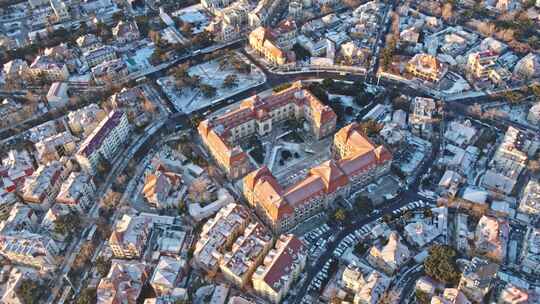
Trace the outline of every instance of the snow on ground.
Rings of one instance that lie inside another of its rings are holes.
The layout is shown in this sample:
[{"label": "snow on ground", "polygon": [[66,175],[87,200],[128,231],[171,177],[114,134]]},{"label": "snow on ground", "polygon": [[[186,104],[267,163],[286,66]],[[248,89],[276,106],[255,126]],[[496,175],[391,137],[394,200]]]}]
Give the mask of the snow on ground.
[{"label": "snow on ground", "polygon": [[341,102],[340,103],[345,107],[350,107],[357,111],[361,111],[363,108],[357,105],[354,101],[354,97],[352,96],[341,95],[333,94],[328,94],[329,99],[331,100],[334,98],[340,98]]},{"label": "snow on ground", "polygon": [[[201,83],[213,86],[217,89],[215,96],[210,98],[204,97],[198,89],[191,89],[187,88],[179,92],[174,88],[174,81],[173,77],[169,76],[158,79],[159,84],[178,110],[187,113],[192,112],[216,102],[227,98],[260,84],[265,82],[265,76],[263,72],[252,65],[252,70],[250,74],[238,73],[234,68],[229,66],[224,68],[223,70],[219,68],[218,60],[213,60],[189,68],[188,72],[191,77],[197,75],[201,78]],[[236,75],[238,80],[238,86],[231,88],[223,88],[223,82],[226,77],[232,74]],[[238,54],[241,58],[246,61],[248,59]]]},{"label": "snow on ground", "polygon": [[152,66],[149,61],[150,58],[154,51],[154,47],[145,47],[136,50],[134,55],[132,56],[125,56],[124,60],[128,66],[129,71],[134,71],[143,70],[147,68]]},{"label": "snow on ground", "polygon": [[526,126],[530,126],[529,122],[527,119],[528,114],[529,110],[529,108],[530,107],[521,105],[513,106],[506,105],[501,108],[501,111],[508,114],[507,118],[515,122]]},{"label": "snow on ground", "polygon": [[201,4],[197,4],[189,7],[178,10],[171,14],[175,17],[179,17],[183,22],[192,24],[193,28],[192,29],[192,33],[195,34],[202,32],[207,25],[210,24],[210,19],[203,9]]},{"label": "snow on ground", "polygon": [[448,89],[443,91],[444,94],[451,94],[462,93],[462,92],[470,90],[471,88],[467,81],[465,79],[461,78],[454,82],[454,83],[452,87]]}]

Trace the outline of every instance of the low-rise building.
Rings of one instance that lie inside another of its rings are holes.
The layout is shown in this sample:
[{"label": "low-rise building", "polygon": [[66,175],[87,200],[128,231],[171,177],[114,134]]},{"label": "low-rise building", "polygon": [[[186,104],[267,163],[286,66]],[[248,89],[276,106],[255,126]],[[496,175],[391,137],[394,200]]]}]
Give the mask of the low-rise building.
[{"label": "low-rise building", "polygon": [[529,304],[532,299],[529,295],[528,291],[517,287],[511,284],[507,284],[501,292],[497,304]]},{"label": "low-rise building", "polygon": [[436,238],[442,235],[446,238],[448,226],[448,209],[444,207],[431,208],[432,216],[424,219],[409,223],[404,227],[405,233],[405,237],[409,243],[421,248],[428,244]]},{"label": "low-rise building", "polygon": [[372,271],[369,275],[365,280],[365,284],[363,284],[360,290],[356,292],[354,296],[353,303],[364,304],[370,304],[379,303],[379,302],[390,285],[391,279],[377,271]]},{"label": "low-rise building", "polygon": [[62,185],[59,193],[56,198],[56,202],[70,210],[81,214],[90,208],[93,202],[94,196],[96,191],[96,187],[91,177],[87,174],[83,172],[73,172]]},{"label": "low-rise building", "polygon": [[17,82],[21,80],[25,74],[28,68],[28,66],[27,62],[21,59],[14,59],[4,64],[3,68],[3,72],[4,78],[8,81],[13,81]]},{"label": "low-rise building", "polygon": [[142,193],[150,205],[159,209],[176,207],[180,202],[181,197],[179,191],[182,184],[182,179],[181,175],[176,173],[165,170],[163,167],[158,167],[155,173],[153,173],[146,175],[145,182]]},{"label": "low-rise building", "polygon": [[407,246],[400,242],[400,236],[394,231],[389,234],[387,245],[381,246],[373,246],[369,251],[367,258],[370,264],[389,275],[393,274],[412,257]]},{"label": "low-rise building", "polygon": [[101,39],[97,36],[93,34],[86,34],[77,38],[76,42],[79,48],[84,51],[101,47],[102,46],[101,41]]},{"label": "low-rise building", "polygon": [[489,73],[494,69],[496,65],[496,61],[498,57],[498,54],[489,50],[485,50],[487,51],[483,51],[469,54],[467,66],[468,70],[476,79],[481,80],[487,80],[489,77]]},{"label": "low-rise building", "polygon": [[299,276],[305,266],[307,257],[306,249],[303,243],[293,235],[282,235],[278,238],[274,247],[269,252],[263,260],[263,264],[258,267],[252,277],[253,288],[258,294],[267,299],[272,303],[280,303],[288,293],[294,282]]},{"label": "low-rise building", "polygon": [[38,108],[37,103],[23,103],[16,100],[12,98],[4,98],[0,104],[0,117],[4,118],[0,122],[0,128],[4,128],[12,126],[15,123],[21,122],[32,117],[36,112]]},{"label": "low-rise building", "polygon": [[460,147],[464,147],[468,145],[473,144],[476,140],[478,136],[478,131],[472,124],[469,120],[463,121],[464,122],[454,120],[447,124],[447,128],[444,134],[444,138],[456,145]]},{"label": "low-rise building", "polygon": [[532,124],[535,125],[540,125],[540,102],[536,102],[529,110],[527,117],[527,121]]},{"label": "low-rise building", "polygon": [[95,174],[99,164],[104,160],[111,161],[120,147],[129,138],[130,126],[126,114],[120,110],[114,110],[104,119],[98,125],[88,137],[84,140],[75,156],[80,166],[87,172],[92,175]]},{"label": "low-rise building", "polygon": [[444,289],[443,294],[439,296],[434,296],[431,300],[431,304],[471,304],[471,303],[465,295],[459,290],[455,288],[448,288]]},{"label": "low-rise building", "polygon": [[143,288],[147,281],[150,271],[150,267],[144,263],[135,261],[113,260],[109,272],[106,277],[102,278],[97,288],[97,304],[128,303],[136,303]]}]

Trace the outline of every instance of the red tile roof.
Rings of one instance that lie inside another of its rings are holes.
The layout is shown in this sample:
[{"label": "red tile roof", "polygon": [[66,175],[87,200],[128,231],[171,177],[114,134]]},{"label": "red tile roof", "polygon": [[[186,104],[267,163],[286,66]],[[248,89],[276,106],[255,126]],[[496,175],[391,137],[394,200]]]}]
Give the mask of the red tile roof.
[{"label": "red tile roof", "polygon": [[299,255],[304,254],[305,248],[303,243],[297,238],[292,234],[287,237],[287,240],[277,257],[276,256],[267,270],[265,275],[263,279],[265,283],[277,292],[279,292],[279,288],[275,286],[279,286],[279,282],[282,278],[287,277],[290,273],[292,264],[297,260]]}]

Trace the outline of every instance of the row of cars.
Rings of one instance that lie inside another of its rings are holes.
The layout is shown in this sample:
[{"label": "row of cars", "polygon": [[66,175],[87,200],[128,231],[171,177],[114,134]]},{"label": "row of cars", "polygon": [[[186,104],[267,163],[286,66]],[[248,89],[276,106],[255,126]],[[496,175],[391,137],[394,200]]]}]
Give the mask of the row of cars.
[{"label": "row of cars", "polygon": [[327,260],[327,261],[322,267],[321,269],[313,279],[308,287],[308,291],[316,291],[320,290],[322,286],[324,286],[328,278],[329,272],[331,265],[335,262],[334,258],[331,258]]},{"label": "row of cars", "polygon": [[420,208],[422,208],[430,206],[430,204],[422,200],[418,200],[410,203],[400,208],[395,210],[392,212],[394,215],[398,215],[404,212]]}]

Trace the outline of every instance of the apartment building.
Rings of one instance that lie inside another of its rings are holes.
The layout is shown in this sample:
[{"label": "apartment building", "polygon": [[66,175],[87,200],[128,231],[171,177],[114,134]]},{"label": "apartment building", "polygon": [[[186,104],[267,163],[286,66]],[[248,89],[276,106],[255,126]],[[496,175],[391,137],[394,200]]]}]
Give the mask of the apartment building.
[{"label": "apartment building", "polygon": [[115,49],[110,46],[106,45],[101,47],[89,50],[84,53],[83,56],[89,67],[94,67],[104,62],[116,59],[117,57]]},{"label": "apartment building", "polygon": [[231,246],[239,235],[243,233],[249,222],[249,216],[247,210],[242,206],[235,203],[231,203],[219,210],[214,218],[208,220],[203,227],[198,240],[195,246],[194,255],[194,261],[196,265],[211,274],[215,274],[219,268],[219,261],[222,259],[225,248]]},{"label": "apartment building", "polygon": [[27,71],[27,75],[32,78],[43,77],[47,80],[51,82],[60,81],[66,81],[69,77],[69,71],[67,65],[63,63],[57,61],[51,58],[46,56],[41,55],[37,56],[30,66]]},{"label": "apartment building", "polygon": [[466,297],[476,303],[482,303],[484,298],[491,289],[492,281],[495,279],[499,266],[484,259],[476,257],[473,257],[465,267],[460,280],[458,289],[465,294]]},{"label": "apartment building", "polygon": [[239,236],[233,244],[230,252],[226,252],[220,262],[220,269],[226,279],[238,287],[241,288],[245,287],[255,270],[262,261],[263,258],[270,249],[272,245],[272,237],[263,225],[259,223],[251,222],[246,228],[243,234]]},{"label": "apartment building", "polygon": [[28,66],[27,62],[21,59],[14,59],[4,64],[3,69],[3,74],[5,79],[9,81],[19,81],[27,70]]},{"label": "apartment building", "polygon": [[430,138],[433,134],[433,126],[435,119],[435,115],[437,112],[437,106],[433,98],[429,98],[419,97],[415,97],[411,105],[411,111],[409,119],[409,124],[411,128],[412,133],[423,138]]},{"label": "apartment building", "polygon": [[499,263],[503,262],[506,256],[506,248],[508,240],[510,227],[507,221],[501,218],[501,219],[489,216],[482,216],[480,219],[476,228],[475,239],[475,252]]},{"label": "apartment building", "polygon": [[534,139],[529,139],[527,135],[513,127],[509,127],[489,164],[489,168],[482,178],[482,186],[491,191],[509,195],[513,190],[517,182],[519,177],[526,167],[528,155],[533,155],[538,149],[538,140]]},{"label": "apartment building", "polygon": [[129,138],[130,126],[125,113],[120,110],[114,110],[104,119],[98,125],[88,137],[84,140],[75,156],[78,162],[83,169],[91,175],[95,174],[99,163],[104,160],[111,161],[122,144]]},{"label": "apartment building", "polygon": [[400,238],[397,232],[393,231],[389,235],[387,244],[383,246],[372,246],[367,257],[370,264],[389,275],[393,275],[403,265],[411,258],[410,252],[406,245],[400,242]]},{"label": "apartment building", "polygon": [[521,198],[518,210],[523,213],[530,215],[536,216],[540,215],[540,182],[536,180],[531,179],[527,184],[524,189]]},{"label": "apartment building", "polygon": [[250,33],[248,38],[250,46],[256,51],[260,53],[267,60],[274,64],[281,65],[295,61],[295,54],[291,51],[293,46],[296,41],[296,30],[297,32],[296,23],[292,20],[286,20],[279,24],[275,29],[271,29],[260,26],[255,29]]},{"label": "apartment building", "polygon": [[97,104],[91,104],[77,110],[69,112],[67,116],[68,118],[68,125],[71,131],[75,134],[80,134],[83,138],[88,136],[99,124],[101,121],[107,117],[107,113],[103,109],[99,108]]},{"label": "apartment building", "polygon": [[535,78],[540,76],[540,57],[538,54],[530,53],[522,58],[514,67],[514,74],[518,76],[526,79],[530,79]]},{"label": "apartment building", "polygon": [[421,54],[416,54],[408,63],[406,68],[408,72],[412,74],[412,75],[421,79],[437,83],[445,76],[448,70],[448,66],[440,61],[435,57],[428,54],[423,53]]},{"label": "apartment building", "polygon": [[92,68],[92,75],[94,80],[96,84],[101,85],[119,83],[125,77],[129,74],[128,68],[125,62],[121,59],[115,59],[106,61],[99,64]]},{"label": "apartment building", "polygon": [[77,45],[81,50],[86,51],[92,49],[98,48],[102,46],[101,42],[101,38],[93,34],[85,34],[85,35],[78,37],[76,41]]},{"label": "apartment building", "polygon": [[536,275],[540,274],[540,229],[537,229],[530,227],[527,231],[521,256],[521,269],[528,274],[532,274]]},{"label": "apartment building", "polygon": [[94,201],[94,196],[96,191],[96,187],[91,177],[87,174],[83,172],[72,172],[67,179],[62,185],[56,199],[57,204],[59,204],[74,212],[81,214],[90,208]]},{"label": "apartment building", "polygon": [[116,42],[123,44],[139,40],[140,36],[140,33],[136,22],[125,22],[121,20],[117,24],[112,31],[113,36]]},{"label": "apartment building", "polygon": [[280,235],[274,246],[263,259],[263,263],[257,268],[252,277],[252,285],[256,293],[275,304],[280,303],[288,293],[296,279],[298,278],[305,266],[307,257],[306,249],[303,243],[291,233],[287,235]]},{"label": "apartment building", "polygon": [[35,148],[37,153],[36,158],[40,163],[45,164],[56,160],[60,160],[62,156],[70,155],[76,151],[78,139],[71,135],[70,131],[64,131],[66,132],[59,133],[46,138],[40,141],[35,144]]},{"label": "apartment building", "polygon": [[353,123],[343,128],[335,134],[333,148],[334,159],[329,160],[311,169],[304,179],[286,188],[281,186],[266,166],[254,171],[245,177],[243,181],[244,197],[255,209],[259,215],[276,233],[289,230],[321,210],[331,205],[338,196],[347,196],[352,191],[356,190],[389,171],[392,158],[391,153],[382,146],[375,147],[359,130],[359,124]]},{"label": "apartment building", "polygon": [[337,116],[330,107],[326,106],[307,90],[303,88],[301,83],[297,82],[292,87],[267,97],[262,98],[257,95],[243,101],[238,108],[220,116],[205,120],[199,124],[198,131],[204,143],[217,162],[227,173],[230,178],[234,179],[239,178],[251,171],[251,166],[247,155],[238,145],[238,140],[254,135],[262,136],[271,132],[273,125],[292,119],[300,120],[305,119],[309,124],[314,137],[319,139],[329,135],[335,130]]},{"label": "apartment building", "polygon": [[359,291],[356,292],[354,296],[353,303],[358,304],[366,304],[379,303],[380,298],[381,299],[388,288],[392,280],[384,275],[377,271],[372,271],[365,280],[365,284],[363,284]]},{"label": "apartment building", "polygon": [[112,263],[109,272],[106,277],[101,279],[97,288],[97,299],[96,304],[127,303],[136,303],[148,279],[151,267],[143,262],[119,260],[112,260]]},{"label": "apartment building", "polygon": [[495,68],[497,59],[499,54],[489,50],[485,50],[487,51],[483,51],[470,54],[468,58],[467,65],[468,70],[475,78],[480,80],[484,80],[488,79],[490,71]]},{"label": "apartment building", "polygon": [[55,200],[57,194],[63,181],[70,172],[70,167],[58,161],[54,161],[45,165],[41,165],[30,177],[25,180],[25,184],[21,190],[23,200],[33,208],[37,210],[45,211],[49,209],[52,204]]},{"label": "apartment building", "polygon": [[14,232],[27,231],[32,232],[36,230],[38,218],[35,210],[24,204],[20,203],[15,203],[11,209],[7,218],[0,223],[0,234],[10,234]]},{"label": "apartment building", "polygon": [[108,242],[115,258],[133,259],[141,257],[146,246],[152,225],[152,219],[142,216],[135,216],[124,214],[115,224]]},{"label": "apartment building", "polygon": [[21,231],[15,235],[0,235],[0,255],[1,255],[10,260],[15,264],[19,264],[37,268],[44,271],[54,270],[58,264],[58,260],[59,248],[55,241],[46,236],[40,235],[25,231]]},{"label": "apartment building", "polygon": [[157,296],[170,295],[187,274],[188,261],[180,257],[174,256],[161,256],[151,277],[149,282]]}]

